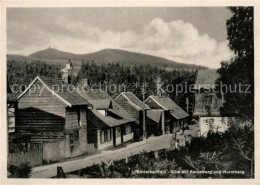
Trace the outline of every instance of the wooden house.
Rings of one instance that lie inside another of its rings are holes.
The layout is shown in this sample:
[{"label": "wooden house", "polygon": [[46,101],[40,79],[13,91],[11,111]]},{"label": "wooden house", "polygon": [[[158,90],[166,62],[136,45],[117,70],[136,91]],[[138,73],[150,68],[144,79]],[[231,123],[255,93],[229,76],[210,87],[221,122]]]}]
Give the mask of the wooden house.
[{"label": "wooden house", "polygon": [[10,87],[8,81],[7,83],[7,125],[8,143],[7,147],[8,149],[8,153],[12,153],[22,151],[28,151],[30,146],[30,136],[27,134],[20,134],[16,133],[16,129],[15,128],[16,124],[16,120],[17,104],[18,102]]},{"label": "wooden house", "polygon": [[135,118],[136,122],[138,122],[138,126],[139,127],[135,128],[135,139],[139,140],[142,136],[145,138],[147,134],[146,133],[147,128],[146,127],[146,118],[147,110],[149,110],[150,109],[148,105],[147,105],[139,99],[131,92],[122,92],[115,100],[116,102],[123,107],[125,111],[129,113],[131,116]]},{"label": "wooden house", "polygon": [[188,119],[189,115],[180,107],[172,100],[168,97],[162,96],[155,96],[151,95],[143,102],[148,105],[151,109],[147,111],[148,122],[147,125],[148,134],[151,135],[163,135],[166,133],[172,133],[179,130],[184,128],[188,123]]},{"label": "wooden house", "polygon": [[219,110],[223,103],[224,102],[223,97],[218,97],[214,91],[213,93],[213,90],[215,86],[215,82],[217,79],[219,75],[218,76],[217,70],[209,69],[205,69],[207,70],[199,70],[196,77],[195,86],[195,100],[194,105],[195,105],[194,109],[193,116],[198,117],[198,121],[200,129],[200,132],[201,136],[206,136],[209,130],[214,131],[224,132],[227,130],[228,126],[228,121],[233,118],[229,117],[222,117]]},{"label": "wooden house", "polygon": [[8,82],[7,83],[7,121],[8,127],[7,125],[8,131],[7,133],[10,133],[15,132],[15,115],[17,107],[17,100],[15,96],[12,92]]},{"label": "wooden house", "polygon": [[97,89],[97,90],[92,89],[92,90],[81,92],[80,95],[89,102],[93,105],[93,109],[87,113],[87,117],[88,123],[87,127],[88,135],[88,141],[89,145],[93,144],[95,148],[99,150],[104,149],[110,147],[114,147],[122,144],[133,139],[133,128],[136,123],[134,118],[129,114],[114,100],[105,92]]},{"label": "wooden house", "polygon": [[18,103],[16,127],[17,133],[29,134],[31,137],[31,148],[42,148],[43,152],[43,160],[50,161],[57,161],[63,159],[81,155],[87,152],[87,119],[86,114],[88,111],[89,102],[83,98],[66,83],[66,79],[57,79],[37,76],[18,98]]},{"label": "wooden house", "polygon": [[215,82],[218,77],[218,74],[216,70],[212,69],[206,69],[204,70],[199,70],[196,77],[195,84],[195,96],[194,109],[193,116],[205,116],[209,115],[209,111],[211,116],[220,116],[219,108],[222,106],[223,102],[223,98],[220,98],[215,95],[217,94],[213,92],[213,87],[214,89]]}]

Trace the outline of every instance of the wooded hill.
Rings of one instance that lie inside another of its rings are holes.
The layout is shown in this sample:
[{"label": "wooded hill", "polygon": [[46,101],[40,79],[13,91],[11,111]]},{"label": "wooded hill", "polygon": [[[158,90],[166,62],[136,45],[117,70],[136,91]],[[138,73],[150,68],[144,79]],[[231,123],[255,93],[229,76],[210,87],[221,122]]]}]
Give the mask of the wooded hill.
[{"label": "wooded hill", "polygon": [[93,53],[85,54],[77,54],[66,52],[61,51],[51,48],[38,51],[27,56],[9,54],[7,57],[7,61],[26,61],[28,62],[37,61],[35,60],[45,62],[49,64],[58,64],[65,65],[69,58],[72,60],[74,66],[76,71],[78,71],[81,65],[82,61],[94,61],[98,65],[112,63],[118,63],[125,66],[145,65],[149,65],[168,69],[166,70],[179,69],[204,69],[208,67],[206,67],[197,65],[180,63],[170,60],[163,58],[145,54],[115,49],[106,49],[98,51]]}]

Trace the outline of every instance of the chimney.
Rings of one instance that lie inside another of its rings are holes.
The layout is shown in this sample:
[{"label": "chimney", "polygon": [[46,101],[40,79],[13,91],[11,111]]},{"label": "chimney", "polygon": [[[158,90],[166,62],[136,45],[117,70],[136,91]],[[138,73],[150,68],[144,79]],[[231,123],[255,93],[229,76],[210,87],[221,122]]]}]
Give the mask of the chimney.
[{"label": "chimney", "polygon": [[162,89],[161,88],[162,84],[161,79],[159,76],[156,81],[157,91],[157,95],[160,97],[162,97]]}]

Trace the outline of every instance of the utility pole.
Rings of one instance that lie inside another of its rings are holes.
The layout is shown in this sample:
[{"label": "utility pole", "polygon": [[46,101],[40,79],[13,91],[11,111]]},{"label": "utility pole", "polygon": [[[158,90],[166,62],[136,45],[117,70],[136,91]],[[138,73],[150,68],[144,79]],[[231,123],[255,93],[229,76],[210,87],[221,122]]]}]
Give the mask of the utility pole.
[{"label": "utility pole", "polygon": [[[144,109],[142,110],[143,118],[143,140],[146,140],[147,136],[146,131],[146,110]],[[143,102],[145,101],[145,97],[146,91],[144,87],[144,85],[142,88]]]},{"label": "utility pole", "polygon": [[186,98],[186,103],[187,107],[186,110],[187,108],[187,113],[189,113],[188,109],[189,111],[189,100],[190,99]]}]

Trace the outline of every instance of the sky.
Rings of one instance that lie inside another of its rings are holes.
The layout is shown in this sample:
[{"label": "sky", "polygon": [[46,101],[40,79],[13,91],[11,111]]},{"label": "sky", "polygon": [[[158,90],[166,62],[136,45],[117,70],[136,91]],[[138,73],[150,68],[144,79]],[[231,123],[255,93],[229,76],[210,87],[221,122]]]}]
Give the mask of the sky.
[{"label": "sky", "polygon": [[227,8],[223,7],[154,7],[112,8],[107,7],[99,8],[7,8],[7,54],[15,54],[28,55],[32,53],[49,47],[64,51],[80,54],[90,53],[109,48],[120,49],[153,55],[184,63],[203,65],[212,68],[219,68],[221,61],[226,61],[233,57],[234,53],[229,49],[228,44],[226,26],[226,20],[230,18],[231,14]]}]

